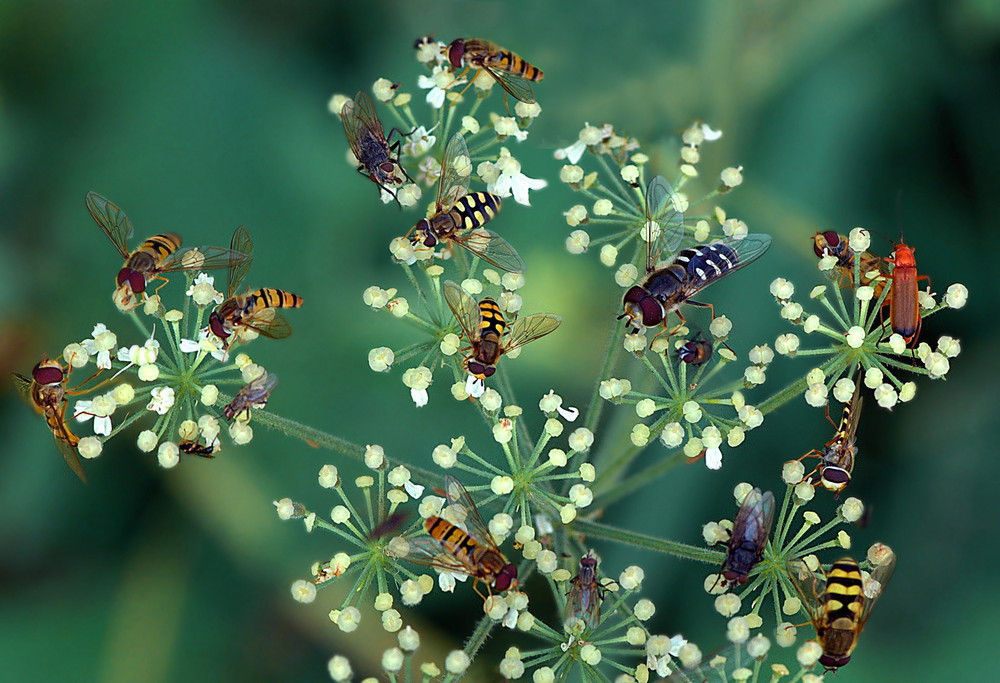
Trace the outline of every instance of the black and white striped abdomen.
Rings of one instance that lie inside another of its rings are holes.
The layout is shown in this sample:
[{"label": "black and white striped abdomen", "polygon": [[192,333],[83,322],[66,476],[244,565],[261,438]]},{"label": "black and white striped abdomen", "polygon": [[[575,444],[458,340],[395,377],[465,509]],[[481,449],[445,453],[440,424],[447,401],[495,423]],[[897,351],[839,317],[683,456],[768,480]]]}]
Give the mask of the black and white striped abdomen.
[{"label": "black and white striped abdomen", "polygon": [[739,265],[739,256],[734,249],[721,242],[717,242],[709,245],[704,245],[682,250],[675,259],[675,263],[685,266],[689,283],[703,286],[708,283],[720,278]]}]

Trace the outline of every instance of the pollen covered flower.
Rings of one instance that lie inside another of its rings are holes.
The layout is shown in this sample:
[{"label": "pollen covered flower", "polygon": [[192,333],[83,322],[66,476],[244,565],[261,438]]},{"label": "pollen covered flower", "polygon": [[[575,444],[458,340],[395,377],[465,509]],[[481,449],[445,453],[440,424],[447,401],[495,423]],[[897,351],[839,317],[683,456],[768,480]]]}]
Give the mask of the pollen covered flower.
[{"label": "pollen covered flower", "polygon": [[214,289],[214,277],[208,275],[200,272],[185,293],[191,297],[195,304],[203,308],[213,304],[221,304],[224,300],[223,294]]}]

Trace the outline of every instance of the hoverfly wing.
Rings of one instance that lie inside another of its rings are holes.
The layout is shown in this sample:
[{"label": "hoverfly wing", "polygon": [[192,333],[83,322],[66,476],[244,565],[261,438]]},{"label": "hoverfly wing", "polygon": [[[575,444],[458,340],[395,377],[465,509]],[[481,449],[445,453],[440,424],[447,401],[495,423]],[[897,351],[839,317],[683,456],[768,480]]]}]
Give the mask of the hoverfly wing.
[{"label": "hoverfly wing", "polygon": [[417,536],[405,539],[407,544],[407,553],[403,558],[404,560],[443,571],[469,575],[472,568],[444,549],[440,543],[430,536]]},{"label": "hoverfly wing", "polygon": [[257,332],[263,336],[274,339],[282,339],[291,335],[292,331],[291,326],[284,317],[273,308],[268,308],[260,311],[248,318],[240,321],[240,325],[244,326]]},{"label": "hoverfly wing", "polygon": [[444,297],[446,302],[461,326],[467,340],[472,343],[479,339],[479,320],[480,316],[478,306],[475,300],[454,281],[447,280],[444,287]]},{"label": "hoverfly wing", "polygon": [[561,317],[557,315],[539,313],[519,318],[509,329],[502,342],[504,353],[508,353],[519,347],[531,342],[552,332],[561,325]]},{"label": "hoverfly wing", "polygon": [[885,589],[894,572],[896,561],[896,557],[894,553],[887,563],[872,570],[870,580],[878,583],[878,592],[871,597],[867,597],[867,592],[861,612],[858,619],[857,631],[860,633],[875,606],[885,591]]},{"label": "hoverfly wing", "polygon": [[686,298],[690,298],[713,283],[755,261],[767,251],[771,243],[771,236],[764,234],[750,234],[744,237],[728,237],[694,249],[694,255],[687,264],[688,275]]},{"label": "hoverfly wing", "polygon": [[123,258],[127,259],[129,255],[127,244],[128,239],[134,235],[134,229],[129,218],[119,207],[98,193],[91,191],[86,194],[86,204],[90,214],[117,248]]},{"label": "hoverfly wing", "polygon": [[445,492],[449,505],[460,507],[466,511],[466,517],[464,521],[469,535],[487,547],[497,549],[494,539],[480,513],[478,508],[465,487],[459,480],[449,474],[445,476]]},{"label": "hoverfly wing", "polygon": [[[679,203],[676,193],[670,184],[663,176],[658,175],[650,180],[646,192],[645,216],[647,223],[643,228],[647,248],[646,269],[647,273],[655,269],[664,254],[673,254],[678,250],[684,233],[683,213],[677,209]],[[656,223],[659,232],[655,235],[648,235],[644,232],[651,229],[650,223]]]},{"label": "hoverfly wing", "polygon": [[736,517],[731,535],[731,543],[738,543],[746,539],[753,539],[761,551],[770,532],[775,510],[775,502],[773,494],[769,491],[762,494],[760,489],[755,487],[748,493],[741,506]]},{"label": "hoverfly wing", "polygon": [[341,111],[341,116],[347,137],[354,155],[359,162],[363,164],[362,157],[361,139],[366,133],[370,133],[379,140],[384,140],[384,130],[370,99],[364,91],[359,91],[354,99],[346,102]]},{"label": "hoverfly wing", "polygon": [[462,132],[454,133],[448,144],[442,161],[441,174],[436,202],[436,209],[438,213],[448,210],[455,205],[458,200],[468,192],[472,171],[471,157]]},{"label": "hoverfly wing", "polygon": [[278,383],[278,379],[277,375],[265,371],[263,374],[253,380],[244,387],[247,396],[254,402],[258,402],[262,400],[266,400]]},{"label": "hoverfly wing", "polygon": [[533,89],[527,80],[516,74],[484,65],[482,68],[499,83],[504,90],[510,95],[519,101],[529,104],[536,102],[534,95]]},{"label": "hoverfly wing", "polygon": [[[232,297],[243,280],[251,265],[253,253],[253,242],[248,230],[245,226],[239,226],[234,232],[231,240],[230,253],[230,260],[228,266],[227,289],[227,298]],[[244,259],[237,258],[239,254],[246,255]]]},{"label": "hoverfly wing", "polygon": [[11,373],[11,379],[17,391],[28,404],[34,406],[31,396],[30,388],[32,381],[31,379],[19,373]]},{"label": "hoverfly wing", "polygon": [[66,428],[63,423],[57,428],[53,430],[54,440],[61,454],[69,467],[78,477],[82,482],[87,483],[87,481],[77,450],[71,446],[68,440],[64,440],[64,438],[68,439]]},{"label": "hoverfly wing", "polygon": [[462,234],[456,234],[451,237],[452,241],[468,250],[476,256],[497,268],[507,272],[519,273],[524,272],[526,265],[512,245],[499,235],[491,230],[481,227]]},{"label": "hoverfly wing", "polygon": [[787,575],[800,599],[803,607],[813,623],[822,620],[823,608],[821,597],[825,589],[826,577],[821,573],[813,572],[803,560],[793,559],[787,564]]},{"label": "hoverfly wing", "polygon": [[398,511],[389,515],[378,524],[371,529],[367,536],[368,540],[376,540],[395,532],[409,521],[410,516],[407,512]]}]

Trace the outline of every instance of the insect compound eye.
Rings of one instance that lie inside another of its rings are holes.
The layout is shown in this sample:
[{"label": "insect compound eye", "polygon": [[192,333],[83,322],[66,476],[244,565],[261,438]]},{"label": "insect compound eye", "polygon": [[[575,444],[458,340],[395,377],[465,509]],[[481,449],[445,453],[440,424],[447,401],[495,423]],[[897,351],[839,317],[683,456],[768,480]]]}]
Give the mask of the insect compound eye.
[{"label": "insect compound eye", "polygon": [[839,485],[848,483],[850,480],[850,476],[845,469],[837,467],[826,467],[822,474],[822,478],[830,483]]},{"label": "insect compound eye", "polygon": [[64,374],[62,368],[51,365],[39,363],[32,371],[32,376],[35,382],[42,385],[59,384],[63,382]]},{"label": "insect compound eye", "polygon": [[640,286],[637,285],[630,288],[626,293],[623,299],[623,303],[637,303],[643,300],[647,296],[647,292]]},{"label": "insect compound eye", "polygon": [[462,60],[465,48],[464,40],[460,39],[456,39],[448,46],[448,59],[454,69],[459,69],[462,65]]},{"label": "insect compound eye", "polygon": [[648,296],[638,303],[640,309],[642,313],[643,325],[647,327],[652,327],[657,325],[663,320],[664,314],[662,306],[653,296]]},{"label": "insect compound eye", "polygon": [[490,377],[494,374],[496,369],[495,366],[485,366],[482,371],[483,377]]},{"label": "insect compound eye", "polygon": [[469,374],[480,379],[483,379],[492,375],[495,371],[495,367],[489,367],[477,361],[469,361],[468,366],[468,370]]},{"label": "insect compound eye", "polygon": [[128,281],[130,275],[133,271],[128,268],[122,268],[119,272],[116,277],[116,285],[121,286],[124,282]]},{"label": "insect compound eye", "polygon": [[127,279],[130,287],[133,293],[138,294],[144,292],[146,284],[146,280],[143,274],[135,271],[129,271]]},{"label": "insect compound eye", "polygon": [[492,587],[498,592],[506,591],[513,583],[517,577],[517,570],[515,566],[511,564],[505,566],[498,575]]},{"label": "insect compound eye", "polygon": [[228,338],[229,334],[226,330],[222,320],[216,311],[210,315],[209,326],[213,334],[220,339]]}]

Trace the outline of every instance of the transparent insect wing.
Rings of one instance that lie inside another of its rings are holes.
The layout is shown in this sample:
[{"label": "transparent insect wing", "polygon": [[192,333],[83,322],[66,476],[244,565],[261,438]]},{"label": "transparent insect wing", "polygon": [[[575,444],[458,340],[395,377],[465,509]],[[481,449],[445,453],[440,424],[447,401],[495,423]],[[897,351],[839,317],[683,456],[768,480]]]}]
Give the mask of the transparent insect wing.
[{"label": "transparent insect wing", "polygon": [[410,515],[400,510],[389,515],[373,528],[368,535],[368,540],[376,540],[388,535],[396,531],[405,525],[409,519]]},{"label": "transparent insect wing", "polygon": [[449,505],[459,506],[467,512],[465,522],[467,529],[467,533],[482,544],[496,549],[496,545],[491,534],[476,505],[465,487],[454,477],[447,475],[445,479],[445,491]]},{"label": "transparent insect wing", "polygon": [[645,216],[647,225],[643,226],[643,230],[648,230],[651,222],[659,225],[659,232],[653,238],[646,241],[647,248],[646,269],[648,273],[656,268],[656,264],[667,254],[673,254],[678,250],[684,233],[683,214],[677,210],[677,196],[671,185],[663,176],[658,175],[650,180],[646,192]]},{"label": "transparent insect wing", "polygon": [[240,325],[253,330],[266,337],[274,339],[282,339],[291,335],[292,331],[292,327],[283,316],[272,308],[266,308],[258,312],[249,318],[245,318],[240,321]]},{"label": "transparent insect wing", "polygon": [[760,488],[754,488],[745,498],[737,514],[731,536],[730,545],[737,544],[748,538],[755,539],[755,544],[762,548],[768,538],[775,510],[775,502],[773,494],[769,491],[762,494]]},{"label": "transparent insect wing", "polygon": [[123,258],[128,258],[129,254],[126,241],[134,235],[134,229],[129,218],[119,207],[98,193],[91,191],[86,194],[86,204],[90,214],[117,248]]},{"label": "transparent insect wing", "polygon": [[480,318],[478,303],[456,283],[449,280],[444,285],[444,297],[446,302],[461,326],[467,340],[471,343],[479,340]]},{"label": "transparent insect wing", "polygon": [[85,483],[87,480],[82,467],[78,452],[63,439],[67,438],[65,425],[60,425],[57,431],[53,429],[53,434],[56,445],[68,466],[77,475],[79,479]]},{"label": "transparent insect wing", "polygon": [[361,137],[368,132],[379,140],[384,140],[384,131],[369,97],[364,91],[359,91],[353,101],[346,102],[342,109],[341,114],[345,129],[352,151],[359,162],[362,163]]},{"label": "transparent insect wing", "polygon": [[731,250],[736,254],[730,258],[736,261],[734,265],[719,271],[706,272],[701,278],[689,278],[687,282],[688,286],[685,295],[689,298],[713,283],[748,265],[762,256],[769,249],[771,242],[771,236],[764,234],[750,234],[742,238],[728,237],[714,242],[707,246]]},{"label": "transparent insect wing", "polygon": [[[248,255],[225,248],[210,246],[198,246],[178,250],[156,268],[157,272],[164,273],[186,270],[201,271],[225,268],[231,268],[233,263],[249,262],[250,258]],[[191,254],[196,251],[198,252],[197,258],[193,258]]]},{"label": "transparent insect wing", "polygon": [[527,80],[513,73],[505,71],[484,65],[483,69],[498,82],[509,95],[522,102],[530,104],[536,101],[534,96],[533,89]]},{"label": "transparent insect wing", "polygon": [[31,396],[30,388],[32,381],[31,379],[18,373],[12,373],[11,376],[12,382],[19,393],[26,402],[30,405],[34,405]]},{"label": "transparent insect wing", "polygon": [[[249,232],[245,226],[239,226],[234,232],[231,240],[230,253],[230,260],[228,264],[227,293],[227,298],[232,297],[245,277],[251,264],[253,255],[253,243]],[[237,257],[238,253],[246,256],[242,259]]]},{"label": "transparent insect wing", "polygon": [[499,235],[491,230],[481,227],[461,234],[452,235],[451,239],[484,261],[504,271],[516,273],[524,272],[526,265],[512,245]]},{"label": "transparent insect wing", "polygon": [[561,325],[561,317],[553,314],[543,314],[539,313],[519,318],[508,330],[503,339],[503,352],[508,353],[513,350],[552,332]]},{"label": "transparent insect wing", "polygon": [[[875,606],[885,592],[886,587],[892,576],[895,570],[896,558],[894,553],[885,565],[874,568],[871,573],[870,581],[877,582],[880,586],[876,594],[870,598],[866,596],[859,619],[858,626],[858,633],[863,628]],[[865,582],[866,587],[869,582]]]},{"label": "transparent insect wing", "polygon": [[474,568],[463,562],[457,557],[447,552],[440,543],[430,535],[407,538],[408,552],[404,559],[421,565],[431,567],[444,571],[462,574],[471,574]]},{"label": "transparent insect wing", "polygon": [[436,211],[440,213],[448,210],[455,205],[458,200],[468,192],[472,171],[471,157],[463,135],[460,131],[453,136],[446,149],[442,162],[442,166],[436,205]]},{"label": "transparent insect wing", "polygon": [[270,394],[276,386],[278,382],[278,377],[274,374],[265,371],[261,376],[256,378],[249,383],[244,389],[248,398],[255,402],[267,399]]},{"label": "transparent insect wing", "polygon": [[813,572],[801,559],[792,559],[787,566],[787,575],[800,599],[802,604],[813,623],[822,622],[823,610],[821,598],[825,589],[826,577],[822,572]]}]

